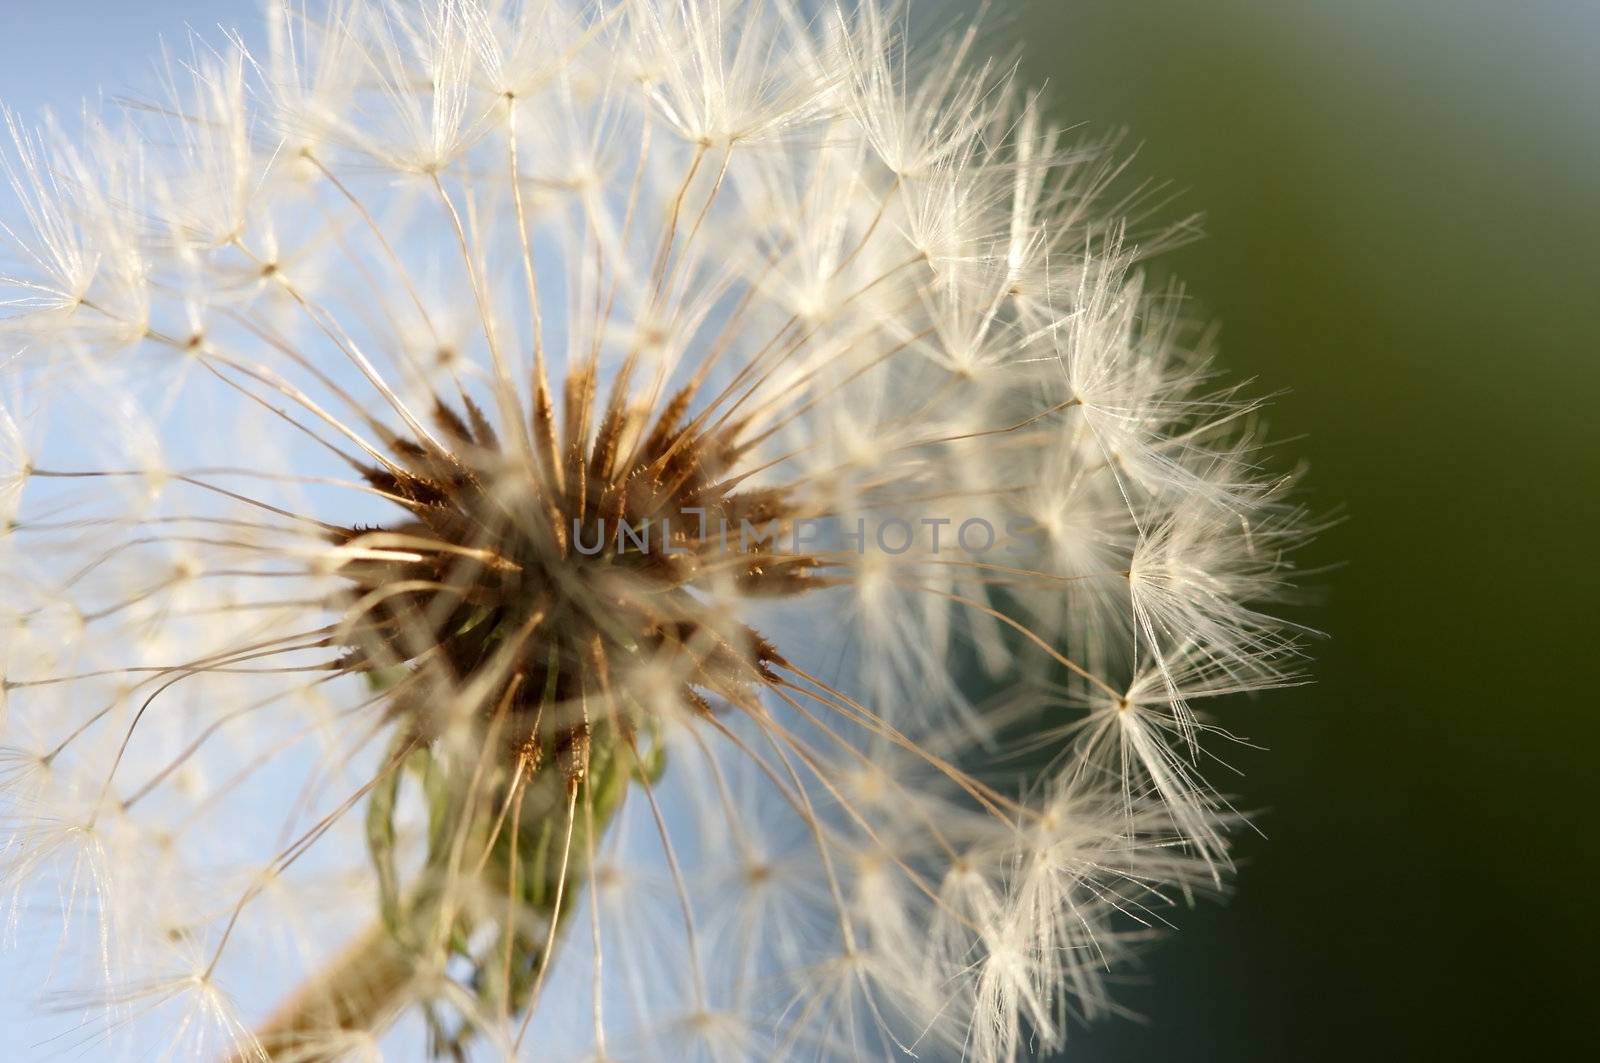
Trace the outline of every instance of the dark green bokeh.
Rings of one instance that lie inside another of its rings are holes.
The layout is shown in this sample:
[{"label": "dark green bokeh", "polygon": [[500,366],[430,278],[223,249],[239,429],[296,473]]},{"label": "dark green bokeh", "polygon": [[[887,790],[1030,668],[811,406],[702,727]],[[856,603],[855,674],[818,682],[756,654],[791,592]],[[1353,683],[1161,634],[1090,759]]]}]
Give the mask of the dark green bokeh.
[{"label": "dark green bokeh", "polygon": [[1600,4],[1564,3],[1040,0],[1008,16],[1000,34],[1022,39],[1027,80],[1050,79],[1060,121],[1132,130],[1138,176],[1172,178],[1184,191],[1179,206],[1207,212],[1207,239],[1165,260],[1222,325],[1227,369],[1257,376],[1261,390],[1290,389],[1270,413],[1277,434],[1306,435],[1283,450],[1310,459],[1312,502],[1347,516],[1305,553],[1308,565],[1344,565],[1316,577],[1326,601],[1295,613],[1333,636],[1315,647],[1317,686],[1227,706],[1222,722],[1271,750],[1227,753],[1247,774],[1235,787],[1271,839],[1243,839],[1237,893],[1228,905],[1189,911],[1121,998],[1147,1018],[1076,1031],[1066,1056],[1076,1059],[1250,1060],[1535,1058],[1538,1050],[1594,1043],[1596,702],[1595,597],[1600,319]]}]

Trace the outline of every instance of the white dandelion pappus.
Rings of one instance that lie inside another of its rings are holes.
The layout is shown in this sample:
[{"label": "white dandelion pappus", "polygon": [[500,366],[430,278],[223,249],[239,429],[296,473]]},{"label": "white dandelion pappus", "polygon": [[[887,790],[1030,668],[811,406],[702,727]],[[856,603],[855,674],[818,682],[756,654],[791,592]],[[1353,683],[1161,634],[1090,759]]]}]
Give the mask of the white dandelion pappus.
[{"label": "white dandelion pappus", "polygon": [[[1214,382],[1202,333],[1140,279],[1141,246],[1103,193],[1117,170],[1104,145],[1070,145],[1005,70],[975,62],[975,31],[925,52],[908,43],[904,12],[878,0],[835,6],[702,0],[334,0],[316,6],[278,0],[259,53],[235,37],[169,62],[165,97],[73,136],[11,125],[10,179],[21,219],[5,230],[7,401],[0,412],[4,847],[0,871],[17,965],[65,1014],[54,1047],[154,1058],[1007,1059],[1060,1046],[1074,1023],[1113,1011],[1104,977],[1176,904],[1221,884],[1235,814],[1202,777],[1207,736],[1190,700],[1289,682],[1296,634],[1262,610],[1281,589],[1302,518],[1258,464],[1252,405]],[[1018,773],[1017,743],[1049,748],[1050,768]]]}]

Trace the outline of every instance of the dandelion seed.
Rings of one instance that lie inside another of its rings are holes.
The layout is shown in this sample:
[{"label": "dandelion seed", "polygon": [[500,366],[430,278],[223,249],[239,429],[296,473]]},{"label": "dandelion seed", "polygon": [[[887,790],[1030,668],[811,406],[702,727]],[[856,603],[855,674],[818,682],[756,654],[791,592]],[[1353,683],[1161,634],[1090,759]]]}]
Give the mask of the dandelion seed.
[{"label": "dandelion seed", "polygon": [[[17,950],[78,990],[83,1038],[139,1056],[275,1061],[356,1058],[692,1059],[941,1057],[999,1060],[1060,1045],[1076,1023],[1113,1011],[1104,976],[1179,904],[1221,885],[1235,814],[1206,780],[1220,732],[1193,703],[1292,681],[1297,633],[1268,615],[1304,519],[1257,466],[1252,404],[1220,385],[1176,298],[1145,289],[1106,144],[1071,145],[966,32],[931,50],[912,44],[899,7],[673,0],[334,0],[318,5],[272,3],[263,52],[234,37],[172,62],[165,95],[74,137],[7,119],[18,224],[4,230],[8,401],[0,416],[4,846],[0,874]],[[1019,772],[1018,744],[1050,766]]]}]

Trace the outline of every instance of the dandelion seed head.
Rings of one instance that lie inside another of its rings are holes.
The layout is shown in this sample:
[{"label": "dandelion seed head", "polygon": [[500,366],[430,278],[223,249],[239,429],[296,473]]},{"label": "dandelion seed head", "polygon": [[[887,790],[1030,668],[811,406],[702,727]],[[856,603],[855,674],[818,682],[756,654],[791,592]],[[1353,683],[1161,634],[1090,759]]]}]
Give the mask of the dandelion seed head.
[{"label": "dandelion seed head", "polygon": [[1256,404],[1221,382],[1181,293],[1146,285],[1142,258],[1184,232],[1141,232],[1107,191],[1120,165],[1111,142],[1071,143],[972,30],[922,43],[898,5],[696,0],[273,0],[259,49],[236,35],[169,55],[154,96],[72,134],[7,117],[16,223],[5,230],[1,422],[0,875],[15,937],[43,937],[99,1040],[135,1054],[215,1059],[426,1058],[693,1059],[1016,1058],[1113,1009],[1105,979],[1178,906],[1221,887],[1237,814],[1207,780],[1222,731],[1206,699],[1295,682],[1300,634],[1271,616],[1305,523],[1288,483],[1264,472]]}]

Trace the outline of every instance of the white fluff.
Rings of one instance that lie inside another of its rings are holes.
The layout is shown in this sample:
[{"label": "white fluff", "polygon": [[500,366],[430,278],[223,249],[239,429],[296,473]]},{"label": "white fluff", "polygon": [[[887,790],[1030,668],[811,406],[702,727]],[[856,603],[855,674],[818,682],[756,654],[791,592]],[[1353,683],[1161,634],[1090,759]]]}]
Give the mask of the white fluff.
[{"label": "white fluff", "polygon": [[[415,549],[400,536],[329,546],[326,526],[384,523],[392,507],[349,466],[375,460],[392,432],[440,444],[432,401],[471,395],[515,452],[540,363],[556,381],[595,356],[603,394],[626,363],[628,403],[648,412],[697,378],[693,413],[751,419],[736,476],[785,491],[826,527],[814,546],[828,584],[767,601],[710,572],[696,586],[708,616],[760,630],[793,665],[752,711],[721,704],[709,719],[681,710],[672,662],[640,661],[617,680],[649,711],[666,772],[631,790],[582,878],[526,1035],[448,969],[417,973],[404,1010],[364,1029],[328,1029],[303,1050],[406,1060],[425,1056],[424,1006],[477,1022],[474,1057],[553,1059],[1014,1058],[1061,1045],[1075,1023],[1112,1010],[1102,977],[1161,920],[1160,909],[1221,882],[1234,812],[1208,784],[1199,698],[1285,684],[1296,638],[1263,608],[1280,590],[1301,517],[1257,465],[1247,403],[1213,382],[1202,335],[1140,277],[1142,249],[1099,196],[1115,169],[1102,145],[1069,145],[1007,71],[982,65],[973,32],[923,51],[907,44],[902,11],[878,0],[822,7],[791,0],[333,0],[271,5],[266,53],[198,44],[170,64],[168,98],[74,139],[7,119],[16,144],[5,165],[20,209],[3,267],[8,411],[0,410],[4,858],[15,966],[50,998],[80,1006],[59,1027],[107,1058],[257,1058],[252,1029],[377,915],[379,894],[361,821],[394,723],[360,678],[321,671],[342,566]],[[426,845],[427,809],[410,783],[401,793],[399,849],[414,860]],[[956,530],[978,518],[995,534],[992,549],[961,550]],[[483,700],[469,681],[439,719],[469,718]],[[1054,765],[1020,787],[1019,740]],[[489,896],[481,920],[516,919]]]}]

